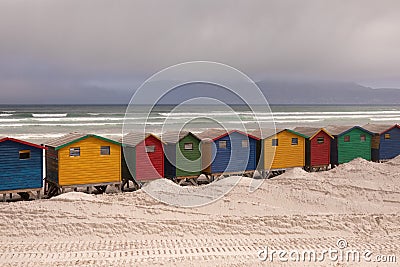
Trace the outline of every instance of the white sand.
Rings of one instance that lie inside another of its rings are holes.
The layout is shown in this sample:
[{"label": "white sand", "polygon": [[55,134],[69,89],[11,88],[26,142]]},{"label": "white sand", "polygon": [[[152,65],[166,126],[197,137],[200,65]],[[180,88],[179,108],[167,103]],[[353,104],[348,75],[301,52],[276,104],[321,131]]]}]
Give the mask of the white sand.
[{"label": "white sand", "polygon": [[69,193],[62,194],[51,198],[51,200],[62,201],[87,201],[92,202],[99,201],[96,197],[95,195],[83,193],[84,192],[67,192]]},{"label": "white sand", "polygon": [[[300,169],[289,170],[285,174],[266,181],[254,193],[249,193],[250,178],[242,178],[230,193],[212,204],[195,208],[182,208],[165,205],[149,196],[142,189],[136,192],[98,195],[90,195],[78,192],[69,193],[47,200],[6,203],[0,203],[0,266],[108,266],[112,265],[127,266],[141,265],[216,266],[251,266],[262,264],[257,259],[257,251],[267,245],[275,249],[297,249],[336,248],[336,239],[345,238],[351,248],[368,249],[377,254],[396,254],[400,261],[400,157],[386,163],[374,163],[358,159],[326,172],[308,173]],[[195,187],[178,187],[167,180],[159,180],[147,185],[147,189],[168,188],[179,191],[181,195],[175,197],[185,199],[185,194],[201,200],[210,196],[201,196]],[[232,177],[217,182],[216,191],[238,182],[239,177]],[[377,266],[377,263],[351,263],[352,266]],[[328,261],[316,266],[345,266]],[[292,266],[293,262],[285,265]]]}]

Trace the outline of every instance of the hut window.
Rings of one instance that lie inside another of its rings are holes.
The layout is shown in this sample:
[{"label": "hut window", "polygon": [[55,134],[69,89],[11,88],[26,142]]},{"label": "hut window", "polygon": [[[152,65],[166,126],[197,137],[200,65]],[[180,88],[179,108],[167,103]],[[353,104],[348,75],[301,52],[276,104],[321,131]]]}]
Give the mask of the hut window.
[{"label": "hut window", "polygon": [[242,148],[248,148],[248,144],[249,144],[248,140],[242,140]]},{"label": "hut window", "polygon": [[361,136],[360,134],[360,140],[363,142],[367,141],[366,140],[366,135],[362,134]]},{"label": "hut window", "polygon": [[19,159],[30,159],[31,155],[30,154],[30,150],[22,150],[20,151],[19,152]]},{"label": "hut window", "polygon": [[155,146],[146,146],[145,149],[146,149],[146,153],[151,153],[155,152]]},{"label": "hut window", "polygon": [[74,148],[70,148],[70,157],[76,157],[80,156],[80,147],[76,147]]},{"label": "hut window", "polygon": [[389,132],[388,134],[387,132],[384,136],[385,139],[391,139]]},{"label": "hut window", "polygon": [[103,155],[110,155],[110,146],[101,146],[100,150],[100,154]]},{"label": "hut window", "polygon": [[294,145],[298,145],[298,138],[292,138],[292,140],[291,144]]},{"label": "hut window", "polygon": [[193,150],[193,143],[185,143],[184,146],[184,150]]},{"label": "hut window", "polygon": [[317,140],[318,145],[319,144],[323,144],[324,142],[324,137],[318,137]]},{"label": "hut window", "polygon": [[278,146],[278,139],[272,139],[272,146]]},{"label": "hut window", "polygon": [[344,136],[344,142],[350,142],[350,137],[351,136],[348,135]]},{"label": "hut window", "polygon": [[227,147],[227,141],[219,141],[219,148],[226,149]]}]

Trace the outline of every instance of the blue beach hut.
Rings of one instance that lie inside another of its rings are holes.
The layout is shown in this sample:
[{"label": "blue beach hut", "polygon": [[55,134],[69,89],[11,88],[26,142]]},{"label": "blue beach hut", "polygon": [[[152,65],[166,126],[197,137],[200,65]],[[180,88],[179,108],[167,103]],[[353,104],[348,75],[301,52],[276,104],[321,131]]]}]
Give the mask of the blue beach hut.
[{"label": "blue beach hut", "polygon": [[199,134],[198,136],[201,140],[202,162],[203,173],[207,175],[214,175],[238,173],[239,174],[253,174],[257,164],[256,155],[256,148],[259,138],[249,134],[236,130],[227,131],[220,129],[209,129]]},{"label": "blue beach hut", "polygon": [[371,148],[372,160],[375,161],[383,161],[388,160],[400,155],[400,125],[396,124],[397,125],[372,124],[367,124],[362,127],[374,134],[372,138]]},{"label": "blue beach hut", "polygon": [[43,151],[44,147],[39,145],[12,138],[4,137],[0,137],[0,191],[3,195],[3,199],[5,202],[6,194],[18,193],[25,199],[29,198],[29,191],[37,191],[37,197],[40,198],[40,194],[43,184]]}]

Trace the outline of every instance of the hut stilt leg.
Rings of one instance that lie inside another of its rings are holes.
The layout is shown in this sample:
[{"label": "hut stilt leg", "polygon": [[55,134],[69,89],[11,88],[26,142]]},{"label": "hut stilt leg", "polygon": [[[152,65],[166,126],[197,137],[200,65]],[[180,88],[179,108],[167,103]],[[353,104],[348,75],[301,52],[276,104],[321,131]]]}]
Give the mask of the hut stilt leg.
[{"label": "hut stilt leg", "polygon": [[3,194],[3,202],[6,202],[6,194]]},{"label": "hut stilt leg", "polygon": [[196,179],[189,179],[189,180],[194,186],[198,186],[198,183],[194,180]]},{"label": "hut stilt leg", "polygon": [[37,199],[41,199],[41,192],[39,189],[37,192]]}]

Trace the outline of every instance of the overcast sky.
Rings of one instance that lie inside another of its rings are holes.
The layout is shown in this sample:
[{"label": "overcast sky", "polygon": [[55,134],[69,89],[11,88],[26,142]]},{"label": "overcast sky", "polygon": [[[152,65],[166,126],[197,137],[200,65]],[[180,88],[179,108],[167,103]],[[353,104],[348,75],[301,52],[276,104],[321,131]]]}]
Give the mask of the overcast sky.
[{"label": "overcast sky", "polygon": [[98,103],[108,99],[108,103],[123,102],[127,92],[134,89],[149,76],[165,67],[186,61],[201,60],[218,61],[239,69],[255,80],[274,79],[321,79],[358,82],[373,87],[400,87],[400,0],[323,1],[278,0],[274,1],[170,1],[160,0],[156,1],[48,0],[0,0],[0,103]]}]

